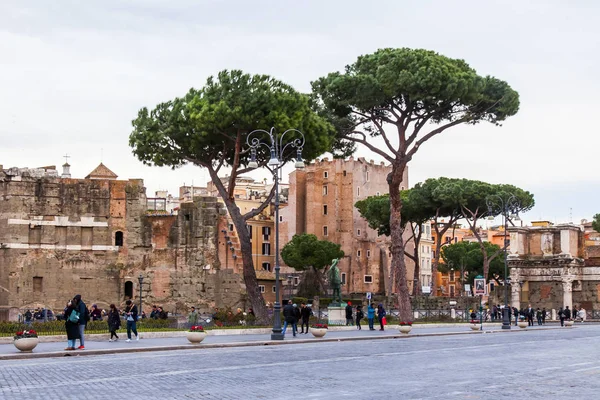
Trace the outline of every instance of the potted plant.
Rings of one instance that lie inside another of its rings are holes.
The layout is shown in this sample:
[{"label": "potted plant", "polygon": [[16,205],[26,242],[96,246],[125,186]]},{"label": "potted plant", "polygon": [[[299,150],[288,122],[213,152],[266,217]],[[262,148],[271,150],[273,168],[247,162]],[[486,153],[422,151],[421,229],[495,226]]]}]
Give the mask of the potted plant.
[{"label": "potted plant", "polygon": [[470,321],[470,328],[475,331],[476,331],[480,330],[481,326],[480,325],[480,321],[474,319]]},{"label": "potted plant", "polygon": [[199,325],[195,325],[190,328],[190,329],[186,334],[186,339],[193,344],[198,344],[202,342],[205,338],[207,335],[205,331],[204,330],[203,326]]},{"label": "potted plant", "polygon": [[14,339],[14,344],[16,348],[23,352],[30,352],[38,345],[39,341],[37,333],[35,330],[23,330],[25,331],[20,331],[15,334]]},{"label": "potted plant", "polygon": [[322,337],[326,334],[328,329],[328,325],[326,324],[320,323],[316,323],[311,326],[310,331],[314,337]]},{"label": "potted plant", "polygon": [[568,319],[564,321],[564,325],[567,327],[572,327],[574,323],[574,320],[570,319]]},{"label": "potted plant", "polygon": [[521,315],[520,314],[518,321],[518,326],[523,329],[528,327],[528,322],[526,320],[525,316]]},{"label": "potted plant", "polygon": [[412,329],[412,322],[410,321],[401,321],[399,324],[399,328],[400,332],[404,334],[408,334]]}]

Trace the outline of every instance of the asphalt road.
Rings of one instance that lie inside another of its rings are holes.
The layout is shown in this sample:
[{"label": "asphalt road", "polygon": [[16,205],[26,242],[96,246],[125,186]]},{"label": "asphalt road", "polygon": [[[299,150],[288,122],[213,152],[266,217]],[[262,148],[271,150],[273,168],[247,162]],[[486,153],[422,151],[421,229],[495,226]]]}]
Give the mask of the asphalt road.
[{"label": "asphalt road", "polygon": [[74,357],[5,361],[0,362],[0,399],[252,399],[546,399],[600,399],[600,325],[553,330],[535,330],[475,335],[446,336],[304,344],[258,347],[188,350],[164,352],[117,354],[102,356]]}]

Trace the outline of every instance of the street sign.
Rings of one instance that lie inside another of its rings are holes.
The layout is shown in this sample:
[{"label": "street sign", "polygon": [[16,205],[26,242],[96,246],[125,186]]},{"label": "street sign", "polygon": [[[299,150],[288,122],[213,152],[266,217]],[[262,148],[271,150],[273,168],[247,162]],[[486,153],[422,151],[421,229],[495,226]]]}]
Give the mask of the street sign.
[{"label": "street sign", "polygon": [[425,294],[430,294],[431,292],[431,287],[429,286],[422,286],[422,293]]},{"label": "street sign", "polygon": [[486,293],[486,289],[485,278],[481,277],[478,276],[475,280],[474,278],[474,284],[475,288],[474,293],[475,296],[484,296]]},{"label": "street sign", "polygon": [[369,300],[371,300],[372,297],[372,293],[371,292],[367,292],[366,294],[366,298]]},{"label": "street sign", "polygon": [[471,286],[470,284],[466,284],[464,285],[464,289],[466,292],[470,292],[471,290]]}]

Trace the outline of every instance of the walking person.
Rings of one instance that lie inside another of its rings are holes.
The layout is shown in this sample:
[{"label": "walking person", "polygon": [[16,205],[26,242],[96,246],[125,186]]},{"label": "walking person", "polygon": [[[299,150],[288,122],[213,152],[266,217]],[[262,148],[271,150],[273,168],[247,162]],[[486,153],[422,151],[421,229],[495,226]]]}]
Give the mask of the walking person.
[{"label": "walking person", "polygon": [[346,326],[352,326],[353,324],[353,315],[352,305],[350,301],[347,304],[346,308],[345,306],[346,324]]},{"label": "walking person", "polygon": [[536,311],[536,317],[538,325],[542,325],[542,312],[538,307]]},{"label": "walking person", "polygon": [[77,294],[74,298],[72,302],[75,310],[79,313],[79,326],[78,326],[80,334],[79,335],[80,346],[78,348],[80,351],[85,349],[84,341],[84,337],[85,329],[90,318],[89,316],[89,312],[85,304],[81,298],[81,294]]},{"label": "walking person", "polygon": [[282,332],[284,336],[286,332],[288,324],[289,324],[293,325],[292,326],[293,335],[295,338],[297,330],[297,325],[294,308],[292,304],[289,302],[283,307],[284,324]]},{"label": "walking person", "polygon": [[189,327],[194,326],[198,324],[198,319],[199,317],[195,307],[191,306],[191,311],[188,315],[188,323]]},{"label": "walking person", "polygon": [[380,325],[380,331],[384,331],[384,322],[383,322],[386,315],[386,312],[382,304],[380,303],[377,308],[377,313]]},{"label": "walking person", "polygon": [[570,320],[572,315],[571,314],[571,309],[570,311],[569,306],[566,306],[564,312],[564,316],[565,320]]},{"label": "walking person", "polygon": [[545,306],[542,310],[542,325],[545,325],[546,314],[547,312],[545,308]]},{"label": "walking person", "polygon": [[573,306],[572,314],[572,318],[576,323],[578,316],[578,311],[576,307],[577,306]]},{"label": "walking person", "polygon": [[[107,320],[110,333],[110,338],[108,342],[117,341],[119,338],[116,332],[120,328],[121,324],[120,315],[118,310],[114,304],[110,304],[110,307]],[[113,341],[113,336],[115,338]]]},{"label": "walking person", "polygon": [[520,314],[519,310],[515,307],[513,307],[512,311],[515,318],[515,326],[517,326],[519,314]]},{"label": "walking person", "polygon": [[360,322],[363,317],[364,319],[364,314],[362,310],[362,306],[358,305],[356,309],[356,325],[358,330],[361,330],[361,324]]},{"label": "walking person", "polygon": [[[65,328],[67,336],[68,342],[67,347],[64,349],[67,351],[75,350],[76,339],[80,339],[79,320],[79,312],[75,309],[76,307],[73,302],[74,301],[69,301],[66,306],[64,313],[65,319]],[[72,318],[71,315],[72,313],[75,313]]]},{"label": "walking person", "polygon": [[139,341],[139,337],[136,326],[136,323],[138,315],[138,310],[135,304],[133,304],[131,300],[127,300],[125,310],[126,320],[127,334],[128,340],[127,338],[126,342],[131,342],[131,332],[133,331],[136,337],[136,340]]},{"label": "walking person", "polygon": [[374,324],[375,310],[372,304],[369,304],[367,310],[367,316],[368,320],[369,328],[371,331],[375,330],[374,328]]},{"label": "walking person", "polygon": [[530,303],[526,311],[526,315],[528,323],[528,326],[534,326],[533,319],[535,312],[531,305]]},{"label": "walking person", "polygon": [[[301,307],[300,311],[301,317],[301,333],[307,334],[309,330],[309,320],[312,313],[312,311],[309,306],[308,308],[305,303],[301,303]],[[306,325],[306,331],[304,328]]]},{"label": "walking person", "polygon": [[560,320],[560,324],[562,328],[564,326],[565,314],[564,309],[563,311],[562,306],[559,310],[558,315]]}]

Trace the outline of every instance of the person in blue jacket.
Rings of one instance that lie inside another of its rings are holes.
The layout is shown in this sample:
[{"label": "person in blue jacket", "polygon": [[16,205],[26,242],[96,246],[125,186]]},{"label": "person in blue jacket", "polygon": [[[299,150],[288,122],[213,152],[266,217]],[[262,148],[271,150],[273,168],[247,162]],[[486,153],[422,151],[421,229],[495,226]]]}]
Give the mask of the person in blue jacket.
[{"label": "person in blue jacket", "polygon": [[375,310],[372,304],[369,304],[368,307],[367,312],[367,316],[370,330],[375,330],[374,328],[374,324]]}]

